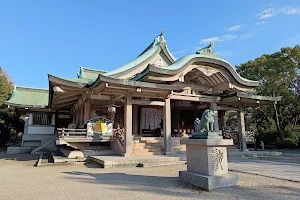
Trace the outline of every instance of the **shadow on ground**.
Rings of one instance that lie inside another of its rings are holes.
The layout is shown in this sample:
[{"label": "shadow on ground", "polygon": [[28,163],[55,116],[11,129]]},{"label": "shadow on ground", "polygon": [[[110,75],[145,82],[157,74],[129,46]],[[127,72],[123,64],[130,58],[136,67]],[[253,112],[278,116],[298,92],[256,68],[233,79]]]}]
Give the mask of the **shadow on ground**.
[{"label": "shadow on ground", "polygon": [[[118,190],[125,190],[134,191],[141,190],[145,192],[157,193],[159,194],[179,196],[186,196],[187,194],[181,190],[186,190],[187,185],[181,183],[178,177],[165,177],[155,176],[137,175],[122,173],[90,173],[84,172],[74,171],[72,172],[62,172],[65,174],[77,176],[78,177],[70,177],[70,179],[76,180],[82,182],[99,184],[112,185],[116,186]],[[202,190],[198,188],[189,187],[190,192],[202,192]],[[178,188],[178,190],[174,190],[174,188]]]},{"label": "shadow on ground", "polygon": [[7,160],[24,161],[36,161],[39,157],[39,155],[25,154],[6,154],[6,151],[0,151],[0,160],[3,159]]}]

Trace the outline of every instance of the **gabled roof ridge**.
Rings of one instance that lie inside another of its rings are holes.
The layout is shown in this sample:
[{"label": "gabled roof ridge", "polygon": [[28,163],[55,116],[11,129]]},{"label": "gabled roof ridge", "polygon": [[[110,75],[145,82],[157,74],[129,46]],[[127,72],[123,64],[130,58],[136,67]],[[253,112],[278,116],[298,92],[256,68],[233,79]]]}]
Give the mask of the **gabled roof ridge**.
[{"label": "gabled roof ridge", "polygon": [[82,67],[81,68],[86,70],[98,72],[102,72],[106,73],[107,71],[95,69],[83,67],[82,66],[78,66],[79,68]]},{"label": "gabled roof ridge", "polygon": [[35,90],[40,90],[45,92],[49,90],[45,88],[38,88],[23,86],[19,86],[15,85],[14,87],[15,89],[13,90],[16,90],[18,88],[22,89]]},{"label": "gabled roof ridge", "polygon": [[154,55],[161,51],[165,52],[166,55],[167,53],[167,59],[172,63],[177,60],[175,58],[169,50],[167,46],[167,43],[163,36],[164,32],[163,30],[160,35],[158,35],[150,45],[137,57],[126,64],[120,67],[108,72],[103,74],[103,75],[108,76],[118,76],[118,74],[124,73],[128,70],[132,69],[145,61],[150,58]]}]

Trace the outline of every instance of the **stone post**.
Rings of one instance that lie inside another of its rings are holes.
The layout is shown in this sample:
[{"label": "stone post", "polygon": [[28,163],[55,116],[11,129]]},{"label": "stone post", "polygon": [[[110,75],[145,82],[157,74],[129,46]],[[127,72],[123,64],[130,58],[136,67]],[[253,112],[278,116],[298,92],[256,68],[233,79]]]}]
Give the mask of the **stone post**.
[{"label": "stone post", "polygon": [[126,156],[130,155],[131,151],[132,135],[132,97],[131,93],[128,93],[125,99],[124,109],[124,113],[125,133],[125,152],[124,156]]},{"label": "stone post", "polygon": [[163,125],[164,133],[164,150],[166,155],[170,154],[172,152],[171,139],[171,113],[170,98],[166,98],[165,100],[164,113]]},{"label": "stone post", "polygon": [[210,110],[214,111],[215,117],[214,115],[215,120],[213,121],[215,121],[214,124],[214,129],[215,131],[219,131],[220,130],[219,126],[218,115],[217,104],[216,102],[212,102],[211,104],[210,102]]},{"label": "stone post", "polygon": [[232,174],[228,174],[227,148],[228,145],[233,145],[233,140],[229,139],[182,139],[180,144],[186,144],[187,152],[186,151],[187,159],[187,171],[179,171],[179,177],[181,181],[189,183],[210,191],[210,190],[218,188],[227,187],[237,185],[237,176]]},{"label": "stone post", "polygon": [[239,134],[240,146],[240,150],[243,151],[247,151],[246,139],[245,126],[244,114],[244,110],[242,105],[239,106],[238,117],[238,122]]}]

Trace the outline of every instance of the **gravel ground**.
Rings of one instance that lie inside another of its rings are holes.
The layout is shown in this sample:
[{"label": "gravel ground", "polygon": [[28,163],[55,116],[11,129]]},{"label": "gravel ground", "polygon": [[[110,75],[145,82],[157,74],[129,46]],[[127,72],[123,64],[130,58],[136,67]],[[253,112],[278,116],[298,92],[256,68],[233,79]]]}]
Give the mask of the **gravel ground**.
[{"label": "gravel ground", "polygon": [[234,187],[219,189],[209,192],[203,191],[185,184],[179,182],[178,177],[178,171],[187,169],[185,165],[180,165],[150,168],[128,168],[106,169],[99,168],[97,164],[85,164],[37,167],[32,167],[36,160],[27,160],[32,157],[28,155],[9,157],[0,152],[0,178],[1,182],[0,191],[0,199],[7,200],[14,199],[41,199],[45,200],[49,199],[53,200],[66,199],[81,199],[86,200],[91,199],[124,200],[128,199],[157,200],[194,199],[290,199],[300,199],[300,183],[280,180],[276,179],[241,173],[234,173],[239,175],[239,185]]}]

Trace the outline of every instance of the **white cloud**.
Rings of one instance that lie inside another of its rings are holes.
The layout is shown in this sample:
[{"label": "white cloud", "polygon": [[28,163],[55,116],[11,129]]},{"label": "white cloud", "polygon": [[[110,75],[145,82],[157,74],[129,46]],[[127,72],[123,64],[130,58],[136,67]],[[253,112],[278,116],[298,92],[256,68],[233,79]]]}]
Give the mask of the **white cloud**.
[{"label": "white cloud", "polygon": [[250,38],[254,36],[254,33],[251,33],[247,34],[240,36],[241,39],[246,39]]},{"label": "white cloud", "polygon": [[257,14],[259,17],[259,19],[265,19],[270,18],[276,16],[276,13],[274,9],[270,7],[271,8],[268,8],[262,11],[258,14]]},{"label": "white cloud", "polygon": [[229,31],[236,31],[240,30],[242,26],[240,25],[237,25],[230,27],[226,30]]},{"label": "white cloud", "polygon": [[268,23],[267,21],[259,21],[254,24],[258,25],[262,25]]},{"label": "white cloud", "polygon": [[239,36],[233,35],[222,35],[224,36],[219,36],[210,38],[202,39],[200,42],[200,44],[212,42],[220,42],[232,40],[238,37]]},{"label": "white cloud", "polygon": [[172,52],[173,55],[179,54],[183,54],[185,52],[183,50],[180,50]]},{"label": "white cloud", "polygon": [[285,14],[290,15],[300,14],[300,8],[293,8],[289,6],[289,7],[284,8],[280,9],[281,13]]}]

